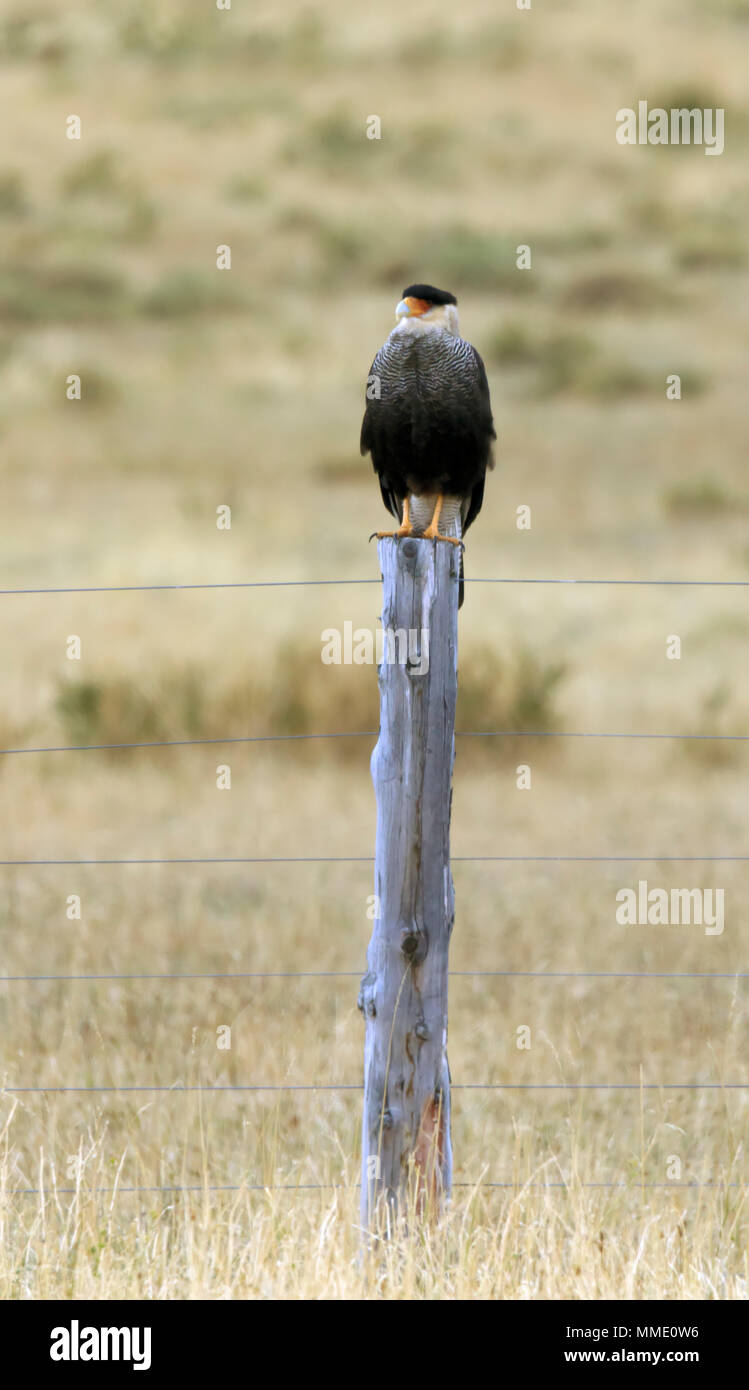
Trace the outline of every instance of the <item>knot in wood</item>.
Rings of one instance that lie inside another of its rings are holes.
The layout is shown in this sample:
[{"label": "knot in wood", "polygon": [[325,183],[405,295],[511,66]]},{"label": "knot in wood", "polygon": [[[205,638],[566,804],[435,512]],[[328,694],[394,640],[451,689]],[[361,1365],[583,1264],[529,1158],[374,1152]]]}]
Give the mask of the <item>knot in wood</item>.
[{"label": "knot in wood", "polygon": [[423,1041],[429,1039],[429,1031],[427,1026],[423,1019],[415,1025],[415,1033],[418,1038]]},{"label": "knot in wood", "polygon": [[375,994],[376,990],[376,976],[371,972],[367,972],[361,982],[357,1003],[357,1007],[365,1018],[374,1018],[376,1014]]},{"label": "knot in wood", "polygon": [[416,540],[408,539],[402,542],[401,551],[404,558],[408,561],[414,561],[418,554],[418,548]]},{"label": "knot in wood", "polygon": [[401,928],[401,952],[411,964],[417,964],[424,960],[427,952],[427,940],[426,933],[413,924]]}]

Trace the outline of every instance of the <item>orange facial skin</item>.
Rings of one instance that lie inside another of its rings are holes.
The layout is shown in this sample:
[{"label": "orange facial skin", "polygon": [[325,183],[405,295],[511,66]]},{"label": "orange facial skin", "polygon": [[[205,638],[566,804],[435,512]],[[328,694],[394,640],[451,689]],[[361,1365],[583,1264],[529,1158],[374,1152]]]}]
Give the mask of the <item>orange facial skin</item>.
[{"label": "orange facial skin", "polygon": [[403,301],[408,305],[412,316],[419,316],[425,313],[430,307],[430,302],[410,296]]}]

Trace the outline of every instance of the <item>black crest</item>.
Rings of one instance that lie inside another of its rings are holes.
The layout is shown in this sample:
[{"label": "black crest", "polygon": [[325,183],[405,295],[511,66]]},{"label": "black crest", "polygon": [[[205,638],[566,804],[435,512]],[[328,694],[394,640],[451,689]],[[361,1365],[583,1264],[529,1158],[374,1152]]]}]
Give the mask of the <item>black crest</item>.
[{"label": "black crest", "polygon": [[434,305],[457,305],[457,298],[449,292],[437,288],[428,284],[418,283],[409,286],[403,292],[402,298],[414,297],[428,302]]}]

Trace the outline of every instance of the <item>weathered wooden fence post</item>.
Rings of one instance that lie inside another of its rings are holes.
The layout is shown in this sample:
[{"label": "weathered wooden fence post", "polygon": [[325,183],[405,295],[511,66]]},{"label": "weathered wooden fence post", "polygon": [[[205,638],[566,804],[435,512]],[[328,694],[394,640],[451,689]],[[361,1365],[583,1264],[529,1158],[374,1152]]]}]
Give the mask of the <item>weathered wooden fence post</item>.
[{"label": "weathered wooden fence post", "polygon": [[419,1202],[438,1209],[451,1187],[450,1084],[447,1050],[448,950],[454,915],[454,893],[450,869],[449,840],[457,676],[458,547],[419,539],[384,539],[378,544],[383,583],[384,657],[378,673],[381,699],[380,733],[371,764],[377,802],[375,889],[377,911],[358,1003],[366,1021],[361,1210],[363,1227],[369,1228],[380,1198],[397,1207],[413,1182]]}]

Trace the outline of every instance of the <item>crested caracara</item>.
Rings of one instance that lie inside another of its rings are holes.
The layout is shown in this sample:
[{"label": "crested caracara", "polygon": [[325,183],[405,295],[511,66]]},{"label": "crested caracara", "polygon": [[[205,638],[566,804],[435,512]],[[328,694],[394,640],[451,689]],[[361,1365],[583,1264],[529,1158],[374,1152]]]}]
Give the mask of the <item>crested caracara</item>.
[{"label": "crested caracara", "polygon": [[[401,522],[399,530],[376,535],[415,536],[457,544],[482,506],[486,470],[493,467],[492,442],[495,438],[487,377],[483,362],[476,350],[459,335],[456,297],[425,283],[407,286],[396,308],[396,325],[372,362],[368,381],[366,406],[361,433],[361,454],[371,453],[385,506]],[[463,602],[462,565],[458,604]],[[443,534],[448,526],[455,534]]]}]

